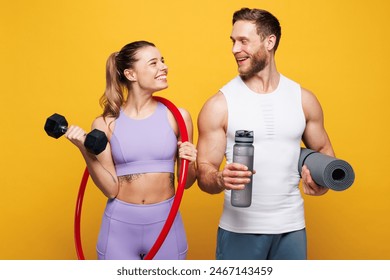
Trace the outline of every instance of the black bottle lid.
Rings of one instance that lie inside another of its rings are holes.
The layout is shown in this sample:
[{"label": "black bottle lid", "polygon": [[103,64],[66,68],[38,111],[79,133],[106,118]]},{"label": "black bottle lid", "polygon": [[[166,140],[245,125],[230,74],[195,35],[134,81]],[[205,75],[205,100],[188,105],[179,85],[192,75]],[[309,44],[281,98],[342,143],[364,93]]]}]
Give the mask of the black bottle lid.
[{"label": "black bottle lid", "polygon": [[253,143],[253,137],[254,139],[253,132],[254,131],[242,130],[237,130],[235,133],[235,142],[240,143]]}]

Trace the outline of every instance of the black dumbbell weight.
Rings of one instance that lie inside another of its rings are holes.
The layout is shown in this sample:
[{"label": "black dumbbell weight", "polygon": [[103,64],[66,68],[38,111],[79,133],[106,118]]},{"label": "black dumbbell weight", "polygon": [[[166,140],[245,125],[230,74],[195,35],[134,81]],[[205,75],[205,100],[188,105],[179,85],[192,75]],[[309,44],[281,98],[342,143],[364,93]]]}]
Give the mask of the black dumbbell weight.
[{"label": "black dumbbell weight", "polygon": [[[97,129],[94,129],[86,135],[86,138],[84,144],[85,148],[90,152],[96,155],[100,153],[105,150],[108,140],[104,132]],[[61,136],[65,134],[68,128],[68,123],[64,116],[55,113],[47,119],[44,128],[47,134],[52,137],[57,139]]]}]

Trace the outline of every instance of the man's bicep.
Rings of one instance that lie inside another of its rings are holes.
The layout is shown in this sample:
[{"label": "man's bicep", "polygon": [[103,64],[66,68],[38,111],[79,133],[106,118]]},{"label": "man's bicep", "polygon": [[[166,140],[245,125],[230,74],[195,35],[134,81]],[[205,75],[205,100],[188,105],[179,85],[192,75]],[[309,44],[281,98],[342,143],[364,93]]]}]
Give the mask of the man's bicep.
[{"label": "man's bicep", "polygon": [[211,165],[218,169],[223,160],[225,152],[226,144],[226,138],[225,133],[223,129],[216,130],[212,130],[200,132],[198,142],[198,164],[206,164]]},{"label": "man's bicep", "polygon": [[216,99],[223,101],[220,96],[215,96],[218,98],[213,98],[205,104],[200,113],[198,119],[198,128],[199,132],[198,145],[198,164],[210,164],[217,168],[219,168],[224,156],[226,147],[226,134],[225,130],[226,114],[225,106],[220,104]]},{"label": "man's bicep", "polygon": [[310,92],[306,92],[306,99],[304,103],[304,108],[306,119],[306,127],[302,139],[305,145],[309,148],[318,151],[325,152],[326,154],[333,155],[333,150],[329,138],[325,129],[324,122],[323,112],[320,104],[316,98]]}]

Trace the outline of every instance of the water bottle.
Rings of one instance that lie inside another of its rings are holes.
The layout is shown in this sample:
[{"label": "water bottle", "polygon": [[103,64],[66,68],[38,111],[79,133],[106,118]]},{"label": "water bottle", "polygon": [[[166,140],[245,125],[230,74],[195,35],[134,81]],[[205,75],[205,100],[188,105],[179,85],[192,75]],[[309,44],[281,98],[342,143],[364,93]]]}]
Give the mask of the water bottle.
[{"label": "water bottle", "polygon": [[[233,147],[233,163],[240,163],[248,167],[248,170],[253,171],[254,154],[253,137],[253,131],[241,130],[237,130],[235,134],[235,144]],[[231,202],[232,206],[239,207],[248,207],[251,205],[252,197],[252,175],[250,178],[250,183],[246,184],[244,190],[231,190]]]}]

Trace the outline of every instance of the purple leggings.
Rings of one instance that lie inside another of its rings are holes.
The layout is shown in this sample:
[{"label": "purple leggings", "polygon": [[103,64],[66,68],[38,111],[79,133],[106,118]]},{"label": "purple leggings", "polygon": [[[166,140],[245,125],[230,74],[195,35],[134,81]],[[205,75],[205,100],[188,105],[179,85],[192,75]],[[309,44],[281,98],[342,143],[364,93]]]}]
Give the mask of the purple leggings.
[{"label": "purple leggings", "polygon": [[[155,242],[168,216],[174,197],[156,204],[142,205],[127,203],[117,199],[112,199],[108,200],[103,217],[97,244],[97,252],[99,260],[140,260],[147,254]],[[182,260],[186,258],[188,247],[183,224],[179,211],[170,231],[160,249],[154,257],[155,260]]]}]

